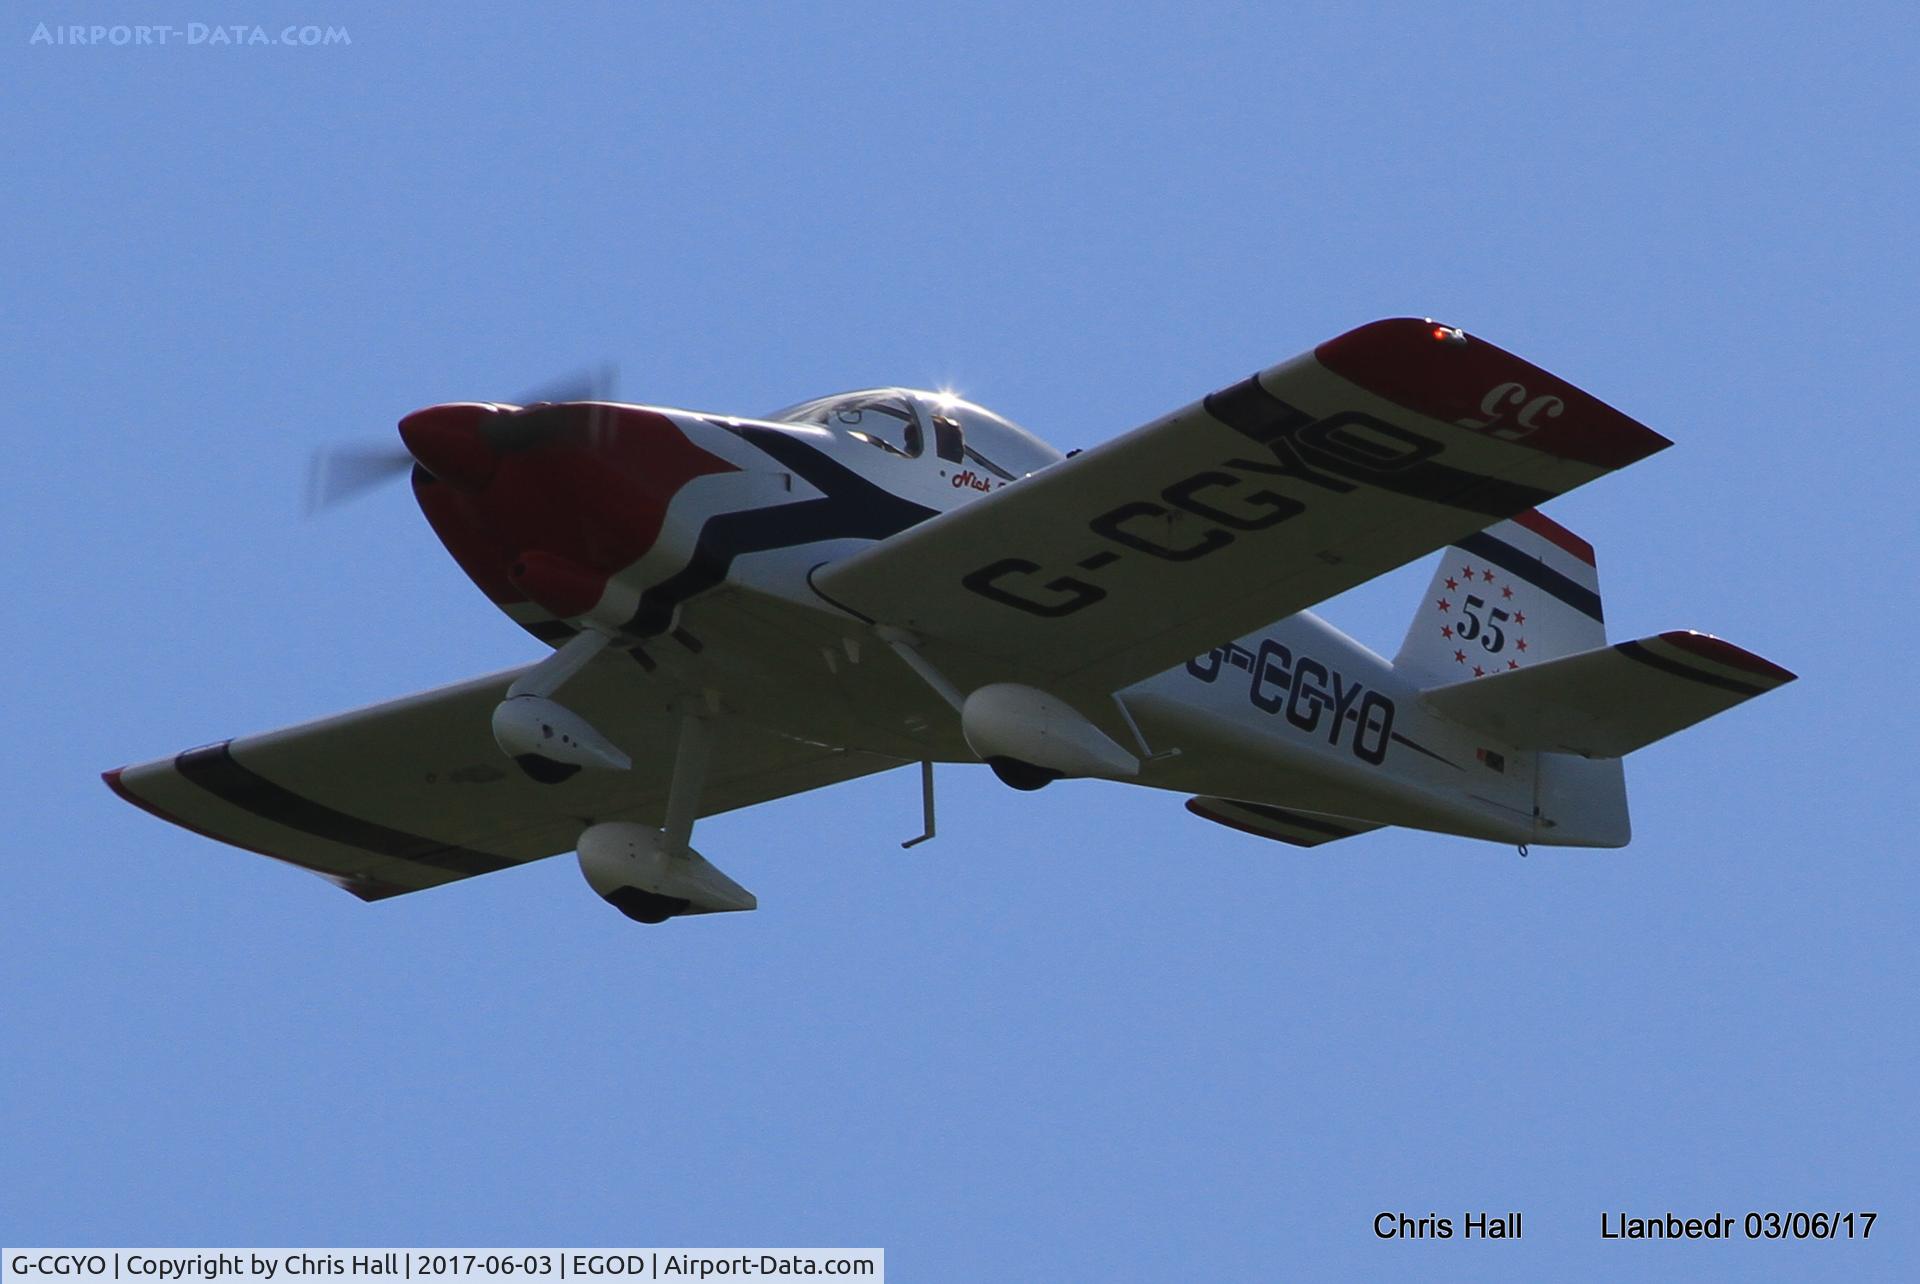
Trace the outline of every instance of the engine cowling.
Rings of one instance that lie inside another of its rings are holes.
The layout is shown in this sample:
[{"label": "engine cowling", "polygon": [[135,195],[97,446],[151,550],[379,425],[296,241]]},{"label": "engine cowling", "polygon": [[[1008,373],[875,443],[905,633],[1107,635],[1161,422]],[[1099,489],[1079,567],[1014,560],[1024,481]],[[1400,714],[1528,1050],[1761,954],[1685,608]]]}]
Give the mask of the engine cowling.
[{"label": "engine cowling", "polygon": [[688,847],[672,850],[664,834],[658,829],[635,823],[609,822],[593,825],[583,832],[576,848],[582,874],[596,893],[633,920],[654,925],[676,916],[757,909],[757,898]]}]

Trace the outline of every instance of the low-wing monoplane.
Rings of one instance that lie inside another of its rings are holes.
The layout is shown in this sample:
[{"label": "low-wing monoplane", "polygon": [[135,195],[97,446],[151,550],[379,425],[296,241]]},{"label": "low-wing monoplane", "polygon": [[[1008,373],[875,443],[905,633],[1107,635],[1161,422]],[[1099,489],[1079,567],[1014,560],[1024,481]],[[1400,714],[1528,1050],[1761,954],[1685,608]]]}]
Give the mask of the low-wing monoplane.
[{"label": "low-wing monoplane", "polygon": [[[1199,818],[1303,847],[1396,825],[1523,846],[1618,847],[1630,838],[1622,756],[1793,679],[1786,670],[1712,636],[1682,630],[1608,644],[1592,545],[1538,511],[1551,498],[1667,447],[1669,441],[1570,384],[1474,336],[1429,320],[1370,323],[1086,451],[1065,455],[1003,417],[954,396],[891,387],[843,393],[753,419],[588,399],[431,405],[399,422],[415,498],[453,559],[496,606],[551,650],[535,664],[282,730],[224,741],[104,774],[125,800],[198,833],[306,868],[371,901],[574,850],[593,890],[638,921],[755,907],[755,897],[692,848],[697,819],[899,766],[919,764],[930,835],[934,762],[984,763],[1016,790],[1093,777],[1178,792]],[[1440,563],[1391,661],[1308,613],[1322,600],[1436,550]]]}]

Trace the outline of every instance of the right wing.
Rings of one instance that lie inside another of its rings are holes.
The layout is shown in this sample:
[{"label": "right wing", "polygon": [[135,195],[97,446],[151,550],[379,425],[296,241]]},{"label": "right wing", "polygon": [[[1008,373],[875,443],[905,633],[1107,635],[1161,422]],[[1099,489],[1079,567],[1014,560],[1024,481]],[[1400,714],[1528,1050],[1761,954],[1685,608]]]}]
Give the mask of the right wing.
[{"label": "right wing", "polygon": [[1112,692],[1469,535],[1669,445],[1669,441],[1563,381],[1481,340],[1427,322],[1394,319],[1365,326],[1140,428],[814,571],[813,584],[823,598],[861,617],[918,634],[932,659],[971,683],[1011,677],[1066,692]]},{"label": "right wing", "polygon": [[1422,700],[1446,716],[1519,748],[1615,759],[1796,679],[1793,673],[1722,639],[1696,632],[1672,631],[1423,691]]},{"label": "right wing", "polygon": [[[608,657],[571,680],[565,696],[634,759],[630,772],[584,772],[559,785],[536,784],[521,774],[493,743],[489,713],[522,669],[501,673],[293,727],[210,745],[104,774],[109,787],[130,803],[204,836],[308,868],[368,901],[433,886],[572,850],[584,826],[598,820],[663,823],[678,721],[655,690],[620,671],[618,657]],[[732,717],[720,717],[699,814],[710,815],[899,766],[894,759],[795,740]]]}]

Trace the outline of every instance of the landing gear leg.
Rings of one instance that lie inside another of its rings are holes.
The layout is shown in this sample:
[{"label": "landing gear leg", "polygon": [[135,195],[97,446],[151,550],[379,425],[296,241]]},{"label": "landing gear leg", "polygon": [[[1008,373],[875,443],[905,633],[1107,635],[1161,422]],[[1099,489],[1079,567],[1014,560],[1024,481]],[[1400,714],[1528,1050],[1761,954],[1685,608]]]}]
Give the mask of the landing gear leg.
[{"label": "landing gear leg", "polygon": [[507,690],[507,699],[524,696],[551,698],[562,685],[583,670],[612,640],[611,635],[588,628],[577,634],[548,656],[528,669]]},{"label": "landing gear leg", "polygon": [[707,774],[711,751],[711,727],[707,719],[697,714],[685,714],[681,719],[673,773],[665,817],[664,834],[670,852],[690,848],[690,840]]},{"label": "landing gear leg", "polygon": [[517,678],[491,716],[495,742],[531,779],[543,784],[562,784],[585,767],[625,771],[632,765],[628,756],[579,715],[549,698],[596,658],[611,641],[609,634],[587,629]]}]

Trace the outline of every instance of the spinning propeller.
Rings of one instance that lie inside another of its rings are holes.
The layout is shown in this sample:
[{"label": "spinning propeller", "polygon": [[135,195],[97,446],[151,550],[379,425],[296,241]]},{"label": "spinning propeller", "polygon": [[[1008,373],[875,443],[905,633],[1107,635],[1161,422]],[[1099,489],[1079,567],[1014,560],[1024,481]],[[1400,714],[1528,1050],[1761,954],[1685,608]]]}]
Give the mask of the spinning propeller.
[{"label": "spinning propeller", "polygon": [[[611,363],[603,363],[530,391],[510,404],[511,412],[490,417],[480,430],[490,448],[502,453],[528,449],[546,440],[564,423],[577,422],[577,416],[553,414],[555,409],[568,403],[612,401],[617,372]],[[404,446],[342,444],[315,449],[307,477],[306,510],[309,518],[409,473],[417,461]],[[589,435],[597,433],[604,417],[590,412],[587,422]]]}]

